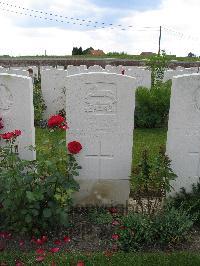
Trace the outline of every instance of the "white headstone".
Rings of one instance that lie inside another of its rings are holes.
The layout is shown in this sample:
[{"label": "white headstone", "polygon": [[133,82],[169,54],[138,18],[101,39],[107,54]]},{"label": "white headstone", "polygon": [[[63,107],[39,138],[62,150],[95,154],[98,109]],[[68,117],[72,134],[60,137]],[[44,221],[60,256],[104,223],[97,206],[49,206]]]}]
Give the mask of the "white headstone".
[{"label": "white headstone", "polygon": [[92,65],[94,66],[90,66],[88,69],[88,72],[105,72],[105,68],[104,70],[101,66],[97,65]]},{"label": "white headstone", "polygon": [[135,79],[130,77],[115,74],[103,73],[90,73],[66,77],[66,111],[69,128],[67,135],[67,142],[74,141],[79,141],[83,147],[82,151],[77,156],[78,162],[82,167],[78,180],[81,185],[81,190],[76,196],[75,202],[79,204],[125,204],[129,194],[129,179],[131,172],[133,135],[134,121],[135,93]]},{"label": "white headstone", "polygon": [[120,74],[116,72],[118,71],[116,67],[117,66],[107,65],[105,67],[105,71],[109,73],[113,73]]},{"label": "white headstone", "polygon": [[80,65],[79,67],[80,73],[87,73],[88,71],[87,66],[85,65]]},{"label": "white headstone", "polygon": [[45,104],[47,108],[44,113],[44,118],[47,119],[52,115],[53,115],[59,112],[60,110],[65,109],[65,105],[66,100],[65,93],[65,78],[67,75],[67,71],[63,70],[53,69],[52,70],[48,70],[44,71],[41,72],[41,85],[42,93]]},{"label": "white headstone", "polygon": [[189,75],[186,75],[174,77],[172,83],[172,91],[170,107],[168,130],[167,153],[172,161],[172,167],[174,171],[178,176],[178,178],[175,182],[171,183],[175,190],[175,192],[179,192],[180,188],[184,186],[187,191],[190,191],[193,183],[197,182],[200,175],[200,74],[193,74]]},{"label": "white headstone", "polygon": [[68,75],[70,75],[79,74],[80,72],[80,70],[78,66],[68,65],[67,70]]},{"label": "white headstone", "polygon": [[9,68],[11,69],[6,72],[9,74],[13,74],[17,75],[26,76],[28,77],[29,75],[29,71],[28,73],[27,69],[17,68]]},{"label": "white headstone", "polygon": [[141,68],[131,68],[127,70],[125,70],[125,75],[135,77],[136,79],[137,87],[142,87],[151,88],[151,71]]},{"label": "white headstone", "polygon": [[166,81],[172,79],[174,77],[181,75],[196,73],[198,72],[198,68],[183,68],[177,67],[176,70],[171,70],[173,69],[167,70],[166,70],[164,74],[164,79],[162,80]]},{"label": "white headstone", "polygon": [[5,74],[0,74],[0,115],[3,119],[4,127],[1,133],[10,132],[17,129],[22,131],[22,135],[18,138],[19,142],[18,146],[19,150],[19,155],[22,159],[31,160],[35,160],[35,152],[29,149],[30,146],[35,146],[35,137],[34,118],[33,95],[33,87],[31,78],[21,76]]}]

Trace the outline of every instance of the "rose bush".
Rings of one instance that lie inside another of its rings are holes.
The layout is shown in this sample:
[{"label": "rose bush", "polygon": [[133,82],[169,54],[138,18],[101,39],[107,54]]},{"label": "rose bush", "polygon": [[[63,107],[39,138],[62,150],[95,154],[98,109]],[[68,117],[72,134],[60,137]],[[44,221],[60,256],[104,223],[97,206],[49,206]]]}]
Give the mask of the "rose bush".
[{"label": "rose bush", "polygon": [[43,141],[43,145],[36,147],[37,155],[37,160],[33,162],[25,161],[21,160],[18,156],[15,147],[17,138],[21,135],[21,130],[16,130],[1,135],[2,139],[6,141],[7,145],[0,148],[0,204],[3,208],[0,208],[0,215],[3,220],[0,225],[0,229],[7,231],[10,230],[17,231],[21,233],[31,233],[40,234],[49,230],[55,230],[63,226],[68,226],[69,217],[69,213],[72,202],[72,194],[79,189],[78,183],[74,180],[74,176],[77,176],[80,168],[73,154],[67,155],[67,149],[63,149],[65,139],[58,142],[57,137],[57,131],[65,129],[66,131],[67,125],[64,118],[58,116],[53,116],[48,120],[49,130],[49,139]]}]

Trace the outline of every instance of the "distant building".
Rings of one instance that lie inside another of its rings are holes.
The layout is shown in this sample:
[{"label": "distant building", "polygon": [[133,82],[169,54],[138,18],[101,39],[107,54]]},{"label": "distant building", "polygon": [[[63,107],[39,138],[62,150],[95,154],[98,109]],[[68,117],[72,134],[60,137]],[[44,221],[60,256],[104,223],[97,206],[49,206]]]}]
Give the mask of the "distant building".
[{"label": "distant building", "polygon": [[139,55],[144,56],[149,56],[156,55],[156,53],[150,52],[143,52]]},{"label": "distant building", "polygon": [[98,50],[100,49],[96,50],[90,50],[90,55],[97,56],[101,56],[106,54],[102,51],[104,50]]}]

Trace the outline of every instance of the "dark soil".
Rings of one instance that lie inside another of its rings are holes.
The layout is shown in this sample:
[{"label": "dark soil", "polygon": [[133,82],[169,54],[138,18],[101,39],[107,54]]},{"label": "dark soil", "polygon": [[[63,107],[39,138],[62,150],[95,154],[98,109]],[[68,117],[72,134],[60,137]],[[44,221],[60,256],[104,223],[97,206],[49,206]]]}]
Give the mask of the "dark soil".
[{"label": "dark soil", "polygon": [[[88,214],[88,211],[78,211],[73,214],[73,218],[72,225],[66,228],[61,228],[56,232],[44,233],[39,237],[37,235],[36,239],[42,237],[44,235],[48,237],[48,241],[42,245],[35,243],[31,242],[31,237],[23,236],[12,234],[5,237],[0,236],[0,251],[17,251],[19,250],[24,252],[33,251],[40,248],[47,250],[51,248],[58,247],[64,251],[69,251],[98,252],[109,250],[116,250],[116,245],[114,245],[112,240],[112,235],[115,230],[115,226],[112,225],[112,223],[98,224],[95,223]],[[143,250],[147,252],[160,251],[200,251],[200,228],[194,227],[188,240],[188,241],[178,245],[165,247],[158,246],[152,243],[152,246],[146,246]],[[67,243],[62,240],[66,236],[70,236],[71,241]],[[115,220],[115,215],[113,215],[113,220]]]}]

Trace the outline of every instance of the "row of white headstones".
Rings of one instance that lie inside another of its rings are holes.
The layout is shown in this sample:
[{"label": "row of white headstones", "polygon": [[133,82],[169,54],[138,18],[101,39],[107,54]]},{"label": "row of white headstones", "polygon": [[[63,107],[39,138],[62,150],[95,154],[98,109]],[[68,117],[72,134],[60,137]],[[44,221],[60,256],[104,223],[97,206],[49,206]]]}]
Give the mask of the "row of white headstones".
[{"label": "row of white headstones", "polygon": [[[83,73],[98,72],[104,72],[120,74],[124,71],[124,74],[136,78],[136,87],[144,87],[151,88],[151,72],[144,67],[128,66],[116,66],[106,65],[104,70],[100,65],[95,65],[88,68],[86,65],[76,66],[69,65],[66,70],[59,66],[56,68],[43,66],[40,70],[41,74],[41,86],[43,97],[46,107],[43,118],[46,119],[53,113],[58,113],[60,110],[65,109],[66,102],[65,104],[65,77],[71,75]],[[4,68],[0,68],[0,73],[16,74],[17,75],[29,76],[31,74],[26,70],[32,68],[33,72],[32,76],[38,78],[38,69],[35,65],[26,69],[23,67],[16,68],[12,67],[9,69]],[[187,68],[177,67],[177,70],[169,70],[165,71],[164,81],[171,79],[173,76],[185,74],[189,74],[197,72],[199,68]]]},{"label": "row of white headstones", "polygon": [[[75,140],[80,142],[83,147],[82,151],[77,156],[78,163],[83,167],[77,180],[81,187],[80,192],[76,194],[75,200],[77,204],[125,204],[129,195],[129,179],[131,171],[134,121],[135,93],[138,84],[135,78],[124,75],[101,72],[97,73],[87,73],[68,76],[63,77],[63,82],[66,89],[65,93],[67,121],[69,126],[67,133],[67,142]],[[171,184],[174,188],[174,192],[178,192],[181,187],[185,187],[189,192],[192,184],[197,182],[200,174],[200,74],[191,74],[174,77],[173,80],[169,119],[167,145],[167,153],[172,161],[172,168],[179,178]],[[33,104],[33,86],[31,78],[27,77],[8,74],[0,74],[0,117],[2,117],[4,122],[4,128],[2,132],[6,132],[18,129],[22,130],[22,136],[19,137],[19,154],[22,159],[31,160],[35,160],[36,156],[35,152],[27,148],[35,145],[34,111]]]}]

